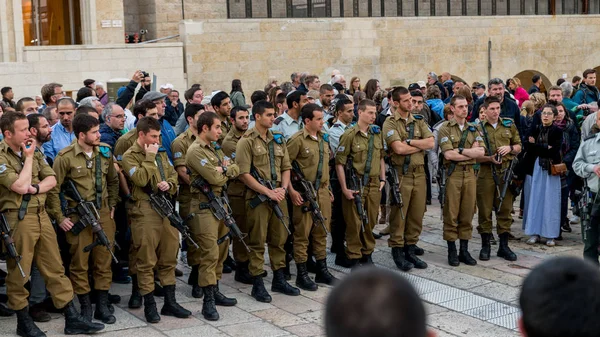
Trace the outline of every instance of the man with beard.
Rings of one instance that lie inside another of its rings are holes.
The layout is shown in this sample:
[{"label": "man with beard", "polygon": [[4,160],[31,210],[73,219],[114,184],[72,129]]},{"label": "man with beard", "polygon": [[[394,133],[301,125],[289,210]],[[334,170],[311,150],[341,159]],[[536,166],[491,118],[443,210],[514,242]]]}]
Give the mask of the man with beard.
[{"label": "man with beard", "polygon": [[59,116],[59,123],[58,123],[52,127],[52,132],[53,136],[50,141],[47,142],[43,145],[44,149],[44,154],[52,160],[53,160],[59,151],[69,146],[76,137],[73,132],[72,121],[74,117],[76,108],[76,104],[70,97],[63,97],[56,102],[57,107],[56,110]]},{"label": "man with beard", "polygon": [[[516,102],[511,99],[507,99],[505,95],[506,90],[505,89],[504,82],[499,78],[493,78],[488,83],[488,92],[487,97],[494,96],[500,100],[501,106],[500,117],[512,119],[520,133],[522,132],[520,122],[520,110]],[[485,96],[475,101],[470,120],[468,121],[473,122],[479,118],[479,114],[480,108],[484,103]]]},{"label": "man with beard", "polygon": [[[119,182],[117,172],[113,163],[113,157],[108,145],[100,142],[99,121],[95,118],[86,114],[79,114],[73,120],[73,129],[77,137],[77,141],[60,151],[55,160],[53,168],[56,173],[57,184],[51,191],[48,198],[49,214],[58,223],[60,228],[66,232],[67,241],[70,245],[72,254],[69,277],[80,302],[82,315],[91,322],[92,317],[92,309],[88,276],[90,254],[92,259],[94,286],[97,293],[96,309],[93,317],[107,324],[112,324],[117,321],[108,308],[108,293],[112,280],[111,262],[112,258],[109,251],[112,247],[97,246],[90,252],[85,252],[84,248],[90,245],[97,239],[91,226],[84,228],[73,228],[80,218],[81,214],[63,214],[59,195],[63,182],[72,181],[85,201],[94,203],[100,215],[99,221],[109,241],[114,242],[115,231],[114,210],[118,200]],[[69,193],[64,193],[68,208],[75,208],[78,201],[73,199]]]},{"label": "man with beard", "polygon": [[329,112],[332,100],[335,94],[334,89],[331,85],[327,84],[323,84],[320,88],[319,95],[320,93],[320,100],[319,100],[321,107],[322,107],[325,114],[324,119],[326,123],[330,118],[334,117],[327,112]]},{"label": "man with beard", "polygon": [[[248,129],[249,121],[249,111],[244,107],[240,106],[232,109],[230,115],[232,126],[229,132],[223,141],[222,145],[222,149],[225,155],[229,157],[234,163],[236,156],[236,148],[237,144],[240,139]],[[242,181],[237,179],[230,180],[227,192],[232,210],[233,216],[242,233],[248,233],[248,228],[246,225],[246,221],[245,199],[246,187]],[[233,256],[236,263],[235,280],[245,284],[252,284],[252,279],[249,273],[249,257],[242,243],[237,240],[233,240]]]}]

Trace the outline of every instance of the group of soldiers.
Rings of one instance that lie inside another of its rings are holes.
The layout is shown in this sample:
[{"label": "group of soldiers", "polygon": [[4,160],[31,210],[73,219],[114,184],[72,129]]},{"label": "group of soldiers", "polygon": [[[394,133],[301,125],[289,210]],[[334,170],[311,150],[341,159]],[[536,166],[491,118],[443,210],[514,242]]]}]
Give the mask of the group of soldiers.
[{"label": "group of soldiers", "polygon": [[[228,95],[220,91],[214,113],[197,103],[187,104],[184,114],[189,128],[171,143],[172,162],[163,146],[155,104],[144,99],[135,103],[136,127],[120,137],[113,148],[100,142],[99,119],[84,113],[72,117],[73,142],[58,153],[51,169],[31,134],[27,117],[20,113],[6,112],[0,121],[5,140],[0,144],[0,207],[9,226],[10,239],[4,242],[17,250],[7,261],[9,306],[18,313],[17,333],[22,336],[45,336],[29,316],[26,285],[33,262],[39,268],[56,307],[66,309],[66,334],[86,334],[102,330],[104,325],[92,322],[92,317],[108,325],[115,322],[109,294],[116,227],[115,209],[125,208],[131,233],[128,270],[133,280],[129,308],[144,308],[145,319],[152,324],[160,321],[160,314],[186,319],[192,313],[177,303],[175,270],[180,244],[180,233],[187,242],[192,296],[203,299],[202,315],[208,320],[219,320],[216,306],[234,306],[237,301],[220,293],[219,282],[231,240],[236,268],[235,280],[252,286],[251,296],[267,304],[272,298],[263,283],[265,242],[273,275],[271,291],[291,296],[300,295],[300,290],[315,291],[319,284],[333,285],[337,279],[328,271],[326,247],[328,233],[333,225],[332,244],[338,265],[350,268],[374,263],[371,256],[375,247],[374,226],[377,222],[382,190],[390,184],[391,206],[389,244],[395,264],[404,271],[428,266],[418,256],[424,253],[418,244],[426,205],[425,151],[434,148],[434,136],[422,116],[414,113],[409,90],[399,86],[392,91],[389,116],[381,128],[373,124],[378,114],[374,100],[360,100],[355,117],[352,100],[337,99],[331,109],[307,102],[305,92],[295,90],[286,96],[288,110],[277,118],[272,102],[256,101],[250,111],[244,107],[231,108]],[[479,231],[483,239],[480,260],[489,260],[492,225],[492,210],[496,210],[500,240],[498,256],[513,261],[518,257],[507,247],[513,197],[510,190],[502,200],[497,200],[495,174],[506,170],[520,150],[520,139],[512,119],[499,118],[500,101],[494,97],[485,98],[486,118],[479,126],[467,122],[467,99],[456,94],[450,102],[453,118],[441,127],[438,140],[448,177],[444,181],[443,226],[450,266],[477,264],[468,251],[476,200],[479,211]],[[66,277],[51,219],[65,232],[71,258]],[[159,314],[154,297],[156,278],[164,290],[164,304]],[[290,285],[289,263],[293,259],[297,267],[296,287]],[[79,296],[80,313],[73,306],[73,293]],[[92,287],[97,299],[94,312],[90,297]],[[472,167],[476,161],[482,164],[477,177]],[[332,206],[342,210],[332,215]],[[315,272],[314,282],[308,272]],[[454,243],[460,239],[459,251]]]}]

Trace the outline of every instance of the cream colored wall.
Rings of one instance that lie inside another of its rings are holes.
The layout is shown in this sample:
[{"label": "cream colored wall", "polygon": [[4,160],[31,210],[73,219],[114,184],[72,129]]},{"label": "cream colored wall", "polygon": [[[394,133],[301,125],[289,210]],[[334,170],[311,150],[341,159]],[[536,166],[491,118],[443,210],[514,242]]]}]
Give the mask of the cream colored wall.
[{"label": "cream colored wall", "polygon": [[418,18],[402,18],[260,19],[213,19],[201,21],[184,21],[180,26],[186,53],[188,83],[201,83],[207,92],[218,89],[229,89],[232,78],[240,78],[247,91],[263,88],[269,76],[276,76],[282,83],[295,71],[310,71],[327,80],[332,69],[339,69],[347,76],[359,75],[364,85],[369,78],[379,78],[385,88],[392,84],[406,84],[425,79],[428,71],[447,71],[469,82],[478,81],[486,83],[488,79],[488,39],[492,40],[492,77],[509,78],[524,70],[535,70],[544,74],[554,82],[565,73],[570,77],[583,71],[600,65],[600,52],[596,45],[600,30],[600,15],[585,16],[422,17]]},{"label": "cream colored wall", "polygon": [[171,83],[178,89],[184,90],[187,86],[183,70],[183,52],[182,43],[158,43],[146,45],[124,45],[120,46],[110,45],[82,46],[30,47],[24,48],[23,57],[25,62],[19,63],[0,63],[0,84],[13,86],[17,99],[24,96],[31,96],[39,94],[42,86],[50,82],[57,82],[63,84],[65,90],[77,90],[83,86],[83,80],[89,78],[106,83],[107,80],[117,78],[130,78],[136,69],[141,69],[157,75],[158,84]]}]

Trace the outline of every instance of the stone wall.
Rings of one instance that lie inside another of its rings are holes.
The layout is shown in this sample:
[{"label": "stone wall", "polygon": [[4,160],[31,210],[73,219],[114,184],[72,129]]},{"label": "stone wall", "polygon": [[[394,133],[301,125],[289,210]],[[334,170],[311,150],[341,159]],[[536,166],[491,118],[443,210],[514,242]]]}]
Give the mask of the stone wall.
[{"label": "stone wall", "polygon": [[[124,40],[124,29],[125,25],[124,8],[124,0],[96,0],[95,6],[96,4],[95,12],[96,18],[95,22],[97,31],[97,40],[96,44],[121,44]],[[121,20],[121,27],[102,27],[102,20]]]},{"label": "stone wall", "polygon": [[184,75],[183,54],[182,43],[159,43],[144,45],[105,45],[85,46],[25,47],[23,53],[24,63],[0,63],[0,84],[13,87],[17,99],[24,96],[31,96],[39,94],[42,85],[51,82],[63,83],[65,91],[76,90],[83,86],[83,79],[90,78],[106,83],[109,79],[122,78],[130,78],[136,69],[141,69],[157,75],[158,84],[171,83],[178,89],[184,91],[187,85]]},{"label": "stone wall", "polygon": [[542,73],[553,82],[564,74],[570,78],[586,69],[600,66],[600,53],[595,42],[600,32],[600,17],[596,15],[584,16],[526,16],[388,18],[261,19],[244,19],[189,21],[182,22],[180,29],[185,47],[186,67],[189,83],[202,83],[206,92],[218,89],[229,89],[233,78],[240,78],[246,91],[263,88],[269,76],[274,76],[285,82],[293,71],[310,71],[327,80],[332,69],[339,69],[348,76],[360,75],[363,85],[370,78],[380,78],[383,87],[425,79],[428,71],[449,72],[469,82],[478,81],[486,83],[488,79],[488,39],[492,41],[491,57],[492,63],[491,76],[506,79],[526,70]]}]

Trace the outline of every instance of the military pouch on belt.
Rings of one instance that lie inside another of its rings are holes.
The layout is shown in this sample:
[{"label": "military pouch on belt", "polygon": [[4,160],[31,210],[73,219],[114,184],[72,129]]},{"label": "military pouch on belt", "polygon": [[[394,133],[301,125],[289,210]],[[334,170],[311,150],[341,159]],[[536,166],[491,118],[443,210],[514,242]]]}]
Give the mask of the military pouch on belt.
[{"label": "military pouch on belt", "polygon": [[80,234],[86,227],[86,225],[80,220],[75,223],[74,224],[70,231],[72,234],[76,236]]}]

